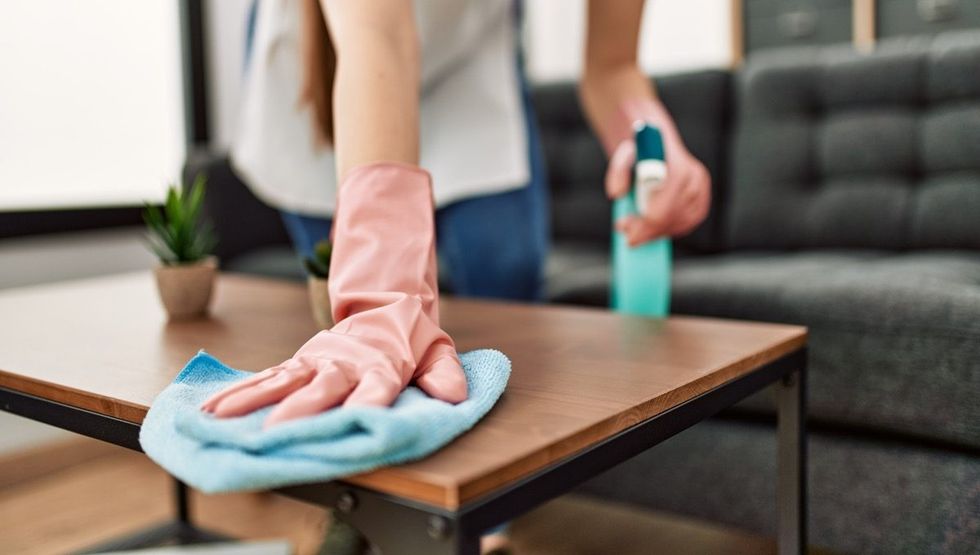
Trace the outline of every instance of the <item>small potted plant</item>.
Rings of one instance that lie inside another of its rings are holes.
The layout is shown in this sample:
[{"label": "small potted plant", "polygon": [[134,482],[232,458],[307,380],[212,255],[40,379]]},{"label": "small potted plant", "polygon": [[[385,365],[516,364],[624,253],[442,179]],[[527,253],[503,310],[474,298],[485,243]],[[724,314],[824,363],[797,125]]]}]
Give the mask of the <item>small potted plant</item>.
[{"label": "small potted plant", "polygon": [[325,329],[332,326],[331,308],[328,290],[328,278],[332,248],[330,240],[325,239],[316,243],[314,247],[313,256],[304,259],[304,264],[308,273],[308,287],[311,307],[315,321],[321,328]]},{"label": "small potted plant", "polygon": [[148,230],[149,245],[160,261],[154,272],[161,301],[171,319],[193,318],[207,313],[218,263],[211,252],[216,243],[212,228],[202,220],[201,212],[205,191],[206,178],[200,174],[189,189],[174,185],[169,186],[163,207],[146,204],[143,214]]}]

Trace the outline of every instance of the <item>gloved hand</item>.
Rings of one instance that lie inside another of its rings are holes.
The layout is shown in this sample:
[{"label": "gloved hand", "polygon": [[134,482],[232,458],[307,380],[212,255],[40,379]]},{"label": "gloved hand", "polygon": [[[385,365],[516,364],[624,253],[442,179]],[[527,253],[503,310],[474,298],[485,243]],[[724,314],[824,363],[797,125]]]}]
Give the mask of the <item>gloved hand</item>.
[{"label": "gloved hand", "polygon": [[265,421],[266,427],[288,420],[314,415],[337,405],[390,405],[411,380],[432,397],[456,404],[467,398],[467,384],[452,340],[439,326],[438,295],[431,182],[428,172],[414,166],[391,163],[378,163],[354,168],[339,187],[329,288],[335,327],[316,334],[289,359],[214,395],[201,408],[219,417],[239,416],[278,402]]},{"label": "gloved hand", "polygon": [[608,122],[600,135],[609,160],[605,182],[606,194],[613,199],[627,194],[632,184],[632,171],[636,156],[632,124],[639,119],[659,128],[663,137],[668,175],[659,188],[650,195],[646,206],[639,209],[642,215],[625,217],[615,223],[616,229],[625,234],[629,244],[633,246],[664,236],[683,236],[690,232],[706,218],[711,200],[711,178],[705,167],[686,148],[669,114],[659,101],[646,99],[623,103],[614,121]]}]

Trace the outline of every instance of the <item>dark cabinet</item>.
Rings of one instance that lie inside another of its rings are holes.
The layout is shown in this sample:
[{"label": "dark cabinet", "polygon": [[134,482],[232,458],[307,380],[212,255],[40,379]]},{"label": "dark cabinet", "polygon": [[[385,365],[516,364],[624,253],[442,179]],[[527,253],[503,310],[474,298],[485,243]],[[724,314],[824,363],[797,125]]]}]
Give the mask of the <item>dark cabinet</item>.
[{"label": "dark cabinet", "polygon": [[877,0],[876,26],[878,38],[884,38],[907,35],[933,34],[947,30],[980,27],[980,0]]},{"label": "dark cabinet", "polygon": [[843,43],[851,42],[853,33],[852,28],[852,0],[743,0],[743,27],[744,47],[746,53],[768,48],[795,45],[809,45]]}]

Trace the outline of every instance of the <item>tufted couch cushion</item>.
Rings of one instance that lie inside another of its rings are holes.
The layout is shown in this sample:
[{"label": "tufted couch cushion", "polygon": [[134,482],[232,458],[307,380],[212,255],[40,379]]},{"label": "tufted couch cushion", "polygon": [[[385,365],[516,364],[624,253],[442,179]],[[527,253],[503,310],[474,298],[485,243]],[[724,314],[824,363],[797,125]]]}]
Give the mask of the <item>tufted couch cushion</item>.
[{"label": "tufted couch cushion", "polygon": [[[900,252],[849,249],[792,252],[748,251],[676,259],[672,281],[672,309],[674,313],[803,324],[810,328],[809,412],[814,421],[839,426],[905,434],[980,449],[980,406],[975,399],[980,387],[980,253],[965,251]],[[610,272],[608,253],[568,243],[557,245],[549,264],[548,295],[553,302],[606,305]],[[740,412],[772,413],[774,409],[768,394],[754,396],[737,407]]]},{"label": "tufted couch cushion", "polygon": [[[830,250],[789,253],[781,252],[733,253],[684,259],[675,266],[672,307],[677,313],[806,324],[810,329],[809,412],[816,421],[838,425],[906,434],[980,449],[980,407],[975,396],[980,387],[980,253],[965,251],[927,251],[894,253],[888,251]],[[772,405],[760,395],[740,408],[772,412]]]},{"label": "tufted couch cushion", "polygon": [[744,68],[737,81],[738,118],[732,161],[734,187],[728,217],[730,245],[737,248],[793,248],[838,247],[895,249],[918,248],[980,248],[980,33],[969,32],[882,43],[870,56],[846,48],[794,49],[756,55]]},{"label": "tufted couch cushion", "polygon": [[[810,548],[809,553],[900,554],[977,554],[977,523],[980,519],[980,466],[975,456],[941,449],[813,432],[809,437],[808,474],[809,542],[827,549]],[[772,428],[740,422],[711,420],[701,423],[584,484],[580,491],[675,513],[686,514],[772,536],[777,533],[777,444]]]}]

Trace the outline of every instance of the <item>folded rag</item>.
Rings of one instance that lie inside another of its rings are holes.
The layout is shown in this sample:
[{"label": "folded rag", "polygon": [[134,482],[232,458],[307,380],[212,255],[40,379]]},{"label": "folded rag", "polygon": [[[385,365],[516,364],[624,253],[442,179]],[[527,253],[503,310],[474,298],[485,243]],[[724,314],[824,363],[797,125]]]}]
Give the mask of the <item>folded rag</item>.
[{"label": "folded rag", "polygon": [[217,419],[201,411],[199,406],[211,394],[252,374],[229,368],[203,350],[190,360],[174,381],[156,397],[144,421],[140,434],[140,444],[149,457],[180,480],[207,493],[267,489],[294,484],[326,481],[388,465],[419,459],[437,450],[470,428],[491,409],[503,391],[510,375],[510,360],[500,352],[488,349],[468,352],[460,356],[468,384],[468,399],[456,405],[431,398],[413,385],[404,390],[391,407],[346,407],[331,409],[321,414],[263,429],[262,423],[271,406],[239,418]]}]

